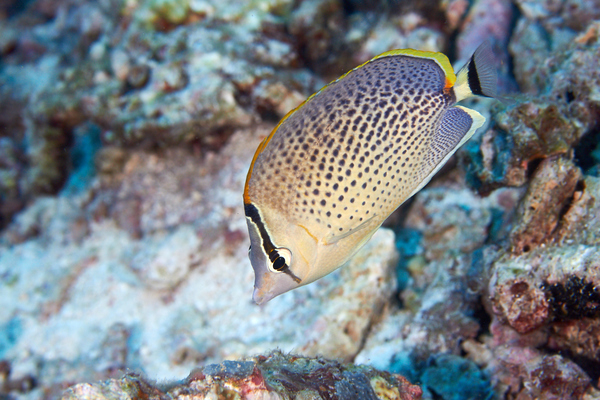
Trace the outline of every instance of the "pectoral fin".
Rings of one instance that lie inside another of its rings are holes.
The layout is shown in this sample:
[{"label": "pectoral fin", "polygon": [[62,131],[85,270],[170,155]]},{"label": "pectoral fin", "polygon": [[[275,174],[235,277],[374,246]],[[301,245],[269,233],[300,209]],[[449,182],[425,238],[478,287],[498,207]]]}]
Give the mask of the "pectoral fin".
[{"label": "pectoral fin", "polygon": [[[343,233],[339,234],[331,233],[330,235],[326,236],[324,240],[326,245],[334,244],[342,239],[346,238],[357,233],[366,234],[365,230],[369,228],[373,231],[372,223],[377,214],[375,214],[363,222],[359,225],[353,228],[351,228],[347,231]],[[375,229],[379,228],[377,226]]]}]

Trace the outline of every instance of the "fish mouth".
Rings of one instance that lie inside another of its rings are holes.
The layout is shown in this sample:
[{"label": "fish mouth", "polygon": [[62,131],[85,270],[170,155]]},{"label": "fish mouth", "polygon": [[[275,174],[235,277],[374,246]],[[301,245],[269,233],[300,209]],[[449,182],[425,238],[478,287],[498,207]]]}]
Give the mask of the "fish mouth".
[{"label": "fish mouth", "polygon": [[268,269],[266,263],[266,259],[262,253],[252,255],[255,257],[251,257],[252,266],[254,270],[255,278],[253,296],[253,300],[256,304],[260,305],[265,303],[275,296],[270,295],[272,283],[269,275],[272,274]]},{"label": "fish mouth", "polygon": [[258,305],[262,305],[266,303],[278,295],[277,291],[274,290],[274,281],[271,275],[272,273],[268,271],[262,271],[262,273],[258,270],[255,269],[255,282],[253,294],[253,301]]},{"label": "fish mouth", "polygon": [[261,305],[266,303],[274,298],[299,286],[299,285],[290,275],[283,273],[275,273],[268,271],[261,273],[255,269],[255,282],[253,295],[253,299],[256,304]]},{"label": "fish mouth", "polygon": [[265,291],[257,287],[255,287],[253,293],[253,301],[258,305],[262,305],[266,303],[276,296],[271,293],[265,293]]}]

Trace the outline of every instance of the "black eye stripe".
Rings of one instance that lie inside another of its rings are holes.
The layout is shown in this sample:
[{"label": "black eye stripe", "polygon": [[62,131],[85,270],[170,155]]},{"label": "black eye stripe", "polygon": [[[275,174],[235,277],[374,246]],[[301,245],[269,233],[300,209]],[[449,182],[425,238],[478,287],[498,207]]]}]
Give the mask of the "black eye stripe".
[{"label": "black eye stripe", "polygon": [[276,253],[275,251],[275,247],[271,241],[262,221],[259,213],[257,209],[254,205],[250,204],[244,204],[245,214],[257,227],[259,231],[260,236],[262,240],[263,248],[266,254],[268,254],[271,259],[271,262],[273,262],[272,253]]},{"label": "black eye stripe", "polygon": [[[284,258],[280,256],[275,247],[271,241],[262,221],[257,208],[251,204],[244,204],[245,211],[245,215],[252,220],[253,223],[257,226],[262,242],[264,251],[269,257],[274,269],[290,276],[295,282],[300,283],[302,280],[292,273]],[[283,265],[279,267],[280,260],[278,263],[279,258],[283,261]],[[277,262],[277,266],[274,264]]]}]

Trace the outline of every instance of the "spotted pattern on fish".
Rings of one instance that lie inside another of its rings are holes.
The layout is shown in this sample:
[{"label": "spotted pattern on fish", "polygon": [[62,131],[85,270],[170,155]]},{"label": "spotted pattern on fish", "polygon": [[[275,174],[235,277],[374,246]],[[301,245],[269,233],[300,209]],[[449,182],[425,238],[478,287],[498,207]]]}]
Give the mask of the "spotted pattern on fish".
[{"label": "spotted pattern on fish", "polygon": [[[288,213],[301,221],[308,221],[338,232],[351,230],[376,214],[376,218],[384,219],[407,197],[440,158],[435,156],[453,145],[449,139],[444,147],[430,145],[442,113],[454,101],[453,94],[444,92],[445,76],[435,61],[403,56],[377,59],[330,85],[311,99],[311,107],[302,107],[288,117],[256,161],[253,173],[257,178],[249,189],[251,197]],[[469,116],[450,113],[450,118],[464,119]],[[471,121],[465,121],[463,127],[467,129]]]}]

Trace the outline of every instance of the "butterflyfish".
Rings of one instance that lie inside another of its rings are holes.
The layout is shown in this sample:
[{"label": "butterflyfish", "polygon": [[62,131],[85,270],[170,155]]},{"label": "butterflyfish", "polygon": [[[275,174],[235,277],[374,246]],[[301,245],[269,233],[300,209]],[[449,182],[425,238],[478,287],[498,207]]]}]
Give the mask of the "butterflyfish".
[{"label": "butterflyfish", "polygon": [[285,292],[312,282],[344,265],[372,236],[390,214],[429,182],[432,177],[447,161],[486,121],[478,111],[454,104],[474,95],[496,97],[497,75],[492,51],[488,42],[484,42],[456,75],[447,57],[441,53],[406,49],[388,51],[360,65],[324,87],[286,115],[257,148],[248,172],[243,198],[251,245],[249,255],[255,274],[254,301],[259,305]]}]

